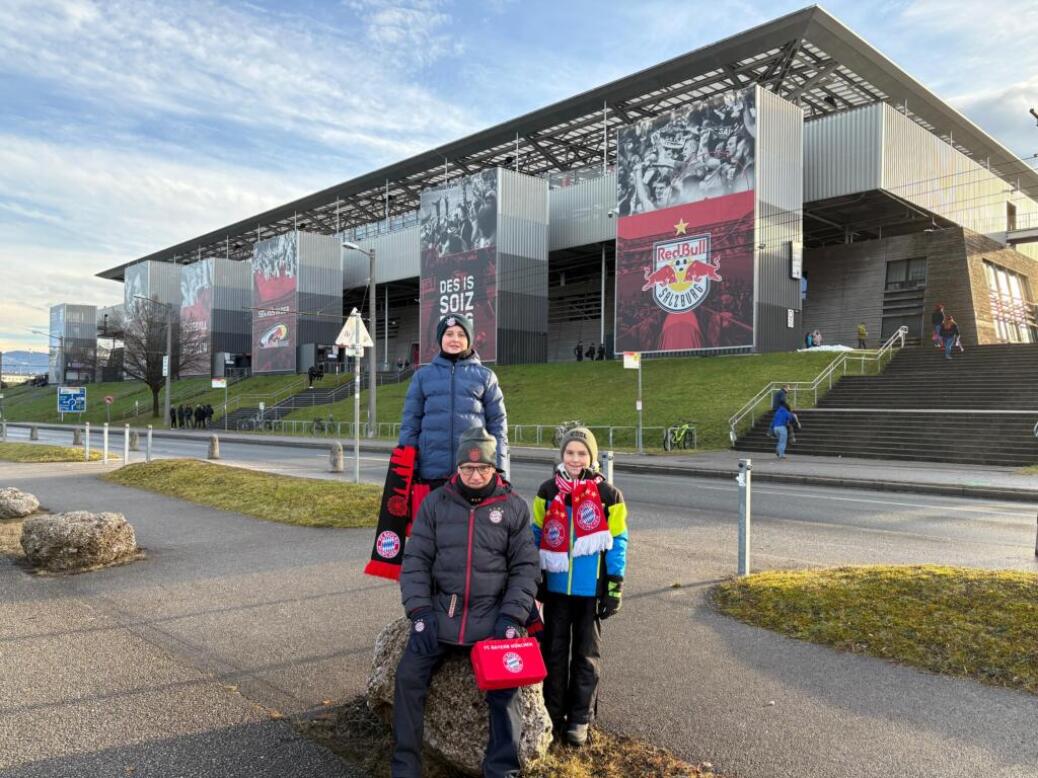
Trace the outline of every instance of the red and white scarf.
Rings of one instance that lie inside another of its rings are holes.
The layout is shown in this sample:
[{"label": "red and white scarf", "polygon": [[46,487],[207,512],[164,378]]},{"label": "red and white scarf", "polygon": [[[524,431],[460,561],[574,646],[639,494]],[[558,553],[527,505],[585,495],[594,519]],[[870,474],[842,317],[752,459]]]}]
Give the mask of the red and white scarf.
[{"label": "red and white scarf", "polygon": [[[585,479],[572,479],[561,468],[554,478],[558,491],[547,509],[542,529],[539,553],[542,568],[550,572],[566,572],[569,567],[570,553],[575,557],[591,555],[612,549],[613,541],[597,484],[601,480],[601,476]],[[569,523],[566,507],[567,494],[570,498],[573,520],[573,539],[570,538]]]}]

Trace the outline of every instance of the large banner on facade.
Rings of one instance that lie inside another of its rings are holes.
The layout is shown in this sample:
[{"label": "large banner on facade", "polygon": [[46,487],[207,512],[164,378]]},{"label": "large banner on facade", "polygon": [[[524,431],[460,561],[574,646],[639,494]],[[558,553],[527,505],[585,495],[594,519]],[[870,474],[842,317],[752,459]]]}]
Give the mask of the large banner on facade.
[{"label": "large banner on facade", "polygon": [[253,289],[252,348],[252,372],[259,373],[294,371],[296,366],[297,327],[298,323],[297,304],[298,250],[296,232],[291,232],[255,244],[252,262]]},{"label": "large banner on facade", "polygon": [[124,304],[127,318],[131,318],[136,307],[140,302],[139,298],[147,296],[147,265],[142,262],[127,267],[124,273]]},{"label": "large banner on facade", "polygon": [[189,343],[197,353],[197,357],[187,361],[190,365],[183,373],[190,375],[210,374],[211,368],[211,325],[213,302],[213,266],[210,260],[202,260],[183,267],[181,273],[181,305],[180,316],[181,332],[185,334],[185,343]]},{"label": "large banner on facade", "polygon": [[439,351],[436,335],[437,324],[442,317],[450,313],[462,313],[474,321],[474,347],[483,361],[497,361],[497,263],[496,250],[498,170],[483,171],[461,179],[447,187],[422,192],[419,216],[421,228],[420,335],[421,363],[429,363]]},{"label": "large banner on facade", "polygon": [[756,121],[753,89],[726,94],[623,128],[618,137],[618,215],[615,351],[661,352],[753,346],[754,184]]}]

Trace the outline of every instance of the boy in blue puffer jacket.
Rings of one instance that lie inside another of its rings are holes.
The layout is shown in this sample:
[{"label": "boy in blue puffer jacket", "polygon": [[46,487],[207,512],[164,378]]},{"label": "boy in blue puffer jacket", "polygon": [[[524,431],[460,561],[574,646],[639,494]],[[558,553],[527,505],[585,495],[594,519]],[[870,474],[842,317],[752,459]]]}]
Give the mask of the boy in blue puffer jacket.
[{"label": "boy in blue puffer jacket", "polygon": [[437,337],[441,351],[432,362],[418,370],[412,379],[405,398],[398,445],[417,448],[416,476],[427,486],[426,492],[444,484],[454,471],[454,456],[462,433],[473,427],[483,427],[496,439],[497,468],[503,471],[508,449],[506,409],[497,377],[491,369],[483,365],[472,348],[472,321],[461,314],[451,314],[442,318],[437,327]]},{"label": "boy in blue puffer jacket", "polygon": [[561,443],[561,461],[552,478],[541,484],[533,505],[533,535],[539,548],[543,578],[544,628],[542,647],[548,674],[543,687],[545,702],[557,736],[564,732],[568,743],[578,746],[585,744],[600,675],[601,621],[619,611],[626,568],[627,530],[627,510],[621,493],[598,472],[598,446],[594,435],[584,427],[569,429]]}]

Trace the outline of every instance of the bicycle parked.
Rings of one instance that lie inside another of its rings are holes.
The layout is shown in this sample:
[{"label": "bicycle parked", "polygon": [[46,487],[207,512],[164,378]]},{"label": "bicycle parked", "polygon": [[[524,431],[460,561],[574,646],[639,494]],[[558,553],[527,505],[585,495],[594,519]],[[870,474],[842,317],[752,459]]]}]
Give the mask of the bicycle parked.
[{"label": "bicycle parked", "polygon": [[696,448],[696,435],[695,422],[690,420],[669,427],[664,431],[663,440],[663,448],[668,451],[676,449],[692,449]]}]

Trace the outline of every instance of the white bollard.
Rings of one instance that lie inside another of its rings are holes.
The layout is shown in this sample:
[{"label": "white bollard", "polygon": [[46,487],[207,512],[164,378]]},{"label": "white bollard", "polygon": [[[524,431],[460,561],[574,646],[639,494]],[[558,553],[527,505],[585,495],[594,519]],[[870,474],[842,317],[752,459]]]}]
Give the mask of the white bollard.
[{"label": "white bollard", "polygon": [[130,442],[130,431],[128,423],[124,425],[124,431],[123,460],[124,464],[129,464]]},{"label": "white bollard", "polygon": [[219,440],[217,435],[214,434],[210,436],[209,442],[208,459],[213,460],[220,459]]},{"label": "white bollard", "polygon": [[39,441],[39,436],[38,427],[34,425],[30,427],[30,432],[29,437],[30,441]]},{"label": "white bollard", "polygon": [[331,472],[336,473],[344,473],[344,451],[341,443],[337,442],[333,442],[330,447],[329,455]]},{"label": "white bollard", "polygon": [[107,464],[109,457],[109,425],[106,421],[103,426],[103,430],[102,439],[103,447],[102,460],[103,464]]},{"label": "white bollard", "polygon": [[751,544],[751,507],[752,485],[751,475],[752,465],[751,459],[739,459],[739,473],[736,478],[739,488],[739,496],[740,500],[739,511],[738,540],[738,576],[745,576],[750,574],[751,560],[750,556]]},{"label": "white bollard", "polygon": [[73,438],[72,445],[76,447],[83,445],[83,437],[81,428],[77,427],[73,427]]},{"label": "white bollard", "polygon": [[611,484],[613,483],[614,473],[614,452],[611,450],[607,450],[602,453],[602,460],[601,465],[603,470],[603,474],[607,482]]},{"label": "white bollard", "polygon": [[152,457],[152,435],[153,429],[152,425],[148,425],[147,430],[146,455],[146,462],[150,464]]},{"label": "white bollard", "polygon": [[90,461],[91,445],[91,431],[90,422],[85,423],[84,451],[85,461]]}]

